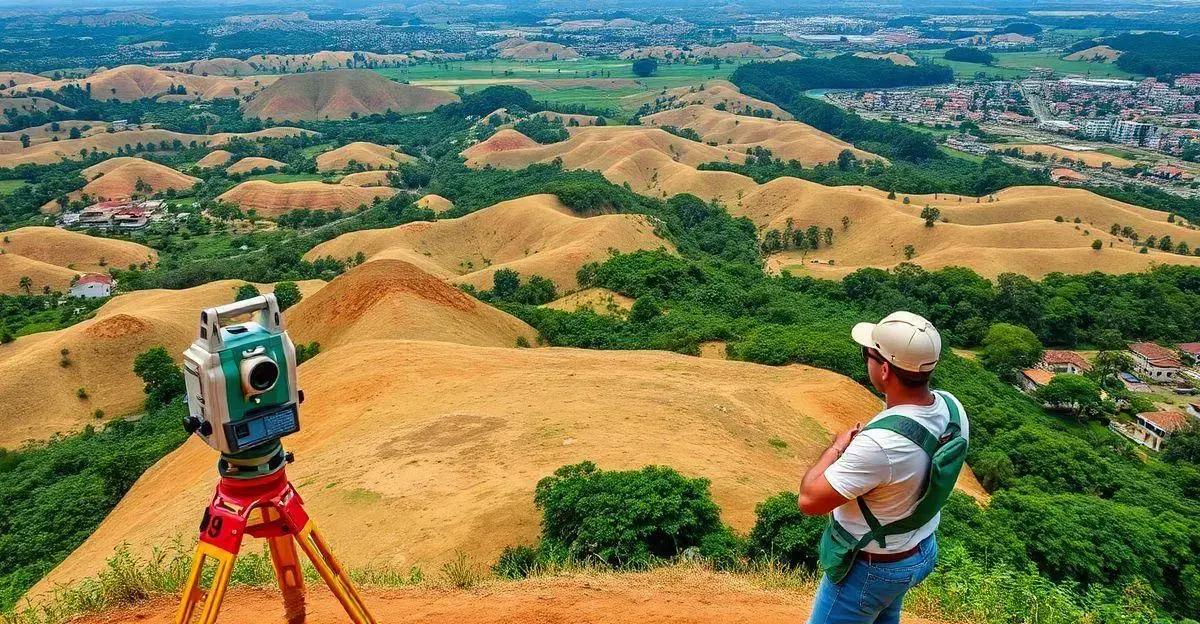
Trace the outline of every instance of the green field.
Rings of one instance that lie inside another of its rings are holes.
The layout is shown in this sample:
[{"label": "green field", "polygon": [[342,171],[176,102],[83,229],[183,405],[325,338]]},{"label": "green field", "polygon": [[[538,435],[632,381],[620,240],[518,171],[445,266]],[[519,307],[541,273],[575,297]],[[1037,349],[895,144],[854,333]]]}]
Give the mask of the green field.
[{"label": "green field", "polygon": [[527,62],[498,59],[437,64],[423,64],[410,67],[384,68],[376,70],[385,76],[435,88],[451,90],[461,88],[469,92],[497,84],[509,84],[528,90],[539,99],[556,103],[582,104],[592,107],[613,109],[623,114],[631,114],[638,105],[621,101],[624,97],[661,89],[697,84],[714,79],[727,79],[738,64],[734,62],[723,62],[718,68],[708,64],[660,64],[656,75],[641,79],[632,73],[631,62],[613,58],[590,59]]},{"label": "green field", "polygon": [[908,54],[918,61],[935,62],[952,67],[958,79],[971,79],[981,72],[988,77],[997,77],[1001,79],[1021,78],[1027,76],[1029,70],[1035,67],[1044,67],[1053,69],[1058,75],[1077,74],[1100,78],[1136,78],[1136,76],[1112,64],[1083,61],[1064,61],[1060,50],[1044,50],[1032,52],[1008,52],[994,53],[997,62],[992,66],[944,60],[943,55],[946,49],[914,50]]},{"label": "green field", "polygon": [[0,196],[5,196],[10,194],[27,183],[23,180],[18,179],[16,180],[0,180]]}]

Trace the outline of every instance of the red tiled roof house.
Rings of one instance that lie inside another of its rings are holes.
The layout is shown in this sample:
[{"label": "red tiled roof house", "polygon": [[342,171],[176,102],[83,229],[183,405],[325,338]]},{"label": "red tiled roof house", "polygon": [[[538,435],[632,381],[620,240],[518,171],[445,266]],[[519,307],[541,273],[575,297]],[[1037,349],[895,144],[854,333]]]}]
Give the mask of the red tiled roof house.
[{"label": "red tiled roof house", "polygon": [[1154,382],[1163,383],[1173,381],[1178,377],[1181,366],[1180,360],[1174,351],[1154,343],[1141,342],[1131,344],[1128,349],[1134,360],[1138,370],[1144,377]]}]

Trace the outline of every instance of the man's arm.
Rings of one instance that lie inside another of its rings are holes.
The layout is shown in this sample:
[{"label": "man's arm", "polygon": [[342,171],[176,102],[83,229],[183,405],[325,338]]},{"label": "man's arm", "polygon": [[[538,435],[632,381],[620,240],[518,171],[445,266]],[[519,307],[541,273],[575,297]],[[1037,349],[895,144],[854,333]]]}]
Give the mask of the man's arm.
[{"label": "man's arm", "polygon": [[808,515],[824,515],[844,504],[849,500],[832,487],[824,473],[846,450],[850,443],[861,428],[861,423],[837,436],[829,448],[824,451],[813,466],[809,468],[803,477],[799,494],[799,506],[801,511]]}]

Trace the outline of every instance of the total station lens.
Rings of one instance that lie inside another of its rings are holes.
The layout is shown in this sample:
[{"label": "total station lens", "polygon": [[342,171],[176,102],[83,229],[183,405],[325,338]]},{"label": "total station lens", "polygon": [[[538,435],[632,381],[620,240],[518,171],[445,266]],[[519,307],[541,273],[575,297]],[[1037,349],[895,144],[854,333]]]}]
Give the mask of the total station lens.
[{"label": "total station lens", "polygon": [[272,387],[275,383],[278,377],[279,372],[278,367],[274,361],[268,359],[264,359],[255,363],[249,374],[249,384],[251,388],[257,391],[264,391]]}]

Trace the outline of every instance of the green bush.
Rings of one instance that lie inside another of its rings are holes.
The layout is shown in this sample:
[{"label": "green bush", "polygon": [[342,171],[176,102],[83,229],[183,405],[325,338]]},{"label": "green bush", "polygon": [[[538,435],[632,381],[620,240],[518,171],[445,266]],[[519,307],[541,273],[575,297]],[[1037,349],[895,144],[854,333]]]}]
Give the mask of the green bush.
[{"label": "green bush", "polygon": [[166,404],[185,393],[185,384],[182,370],[176,364],[164,347],[156,346],[138,355],[134,361],[133,371],[143,380],[147,410]]},{"label": "green bush", "polygon": [[755,509],[756,521],[748,539],[748,549],[750,557],[755,560],[774,561],[790,567],[816,568],[818,562],[817,549],[821,535],[829,519],[823,516],[808,516],[799,510],[797,493],[792,492],[782,492],[758,504]]},{"label": "green bush", "polygon": [[[657,560],[675,557],[690,547],[700,547],[706,538],[725,530],[720,521],[718,506],[712,500],[707,479],[687,478],[669,467],[650,466],[634,471],[603,471],[590,462],[560,467],[552,476],[541,479],[536,488],[535,503],[542,513],[542,538],[544,546],[561,550],[578,562],[596,562],[621,568],[645,566]],[[722,538],[713,537],[708,546],[715,552],[720,552]]]},{"label": "green bush", "polygon": [[502,578],[511,579],[519,579],[528,577],[537,567],[539,563],[539,552],[533,547],[523,546],[510,546],[505,548],[492,570],[494,574]]}]

